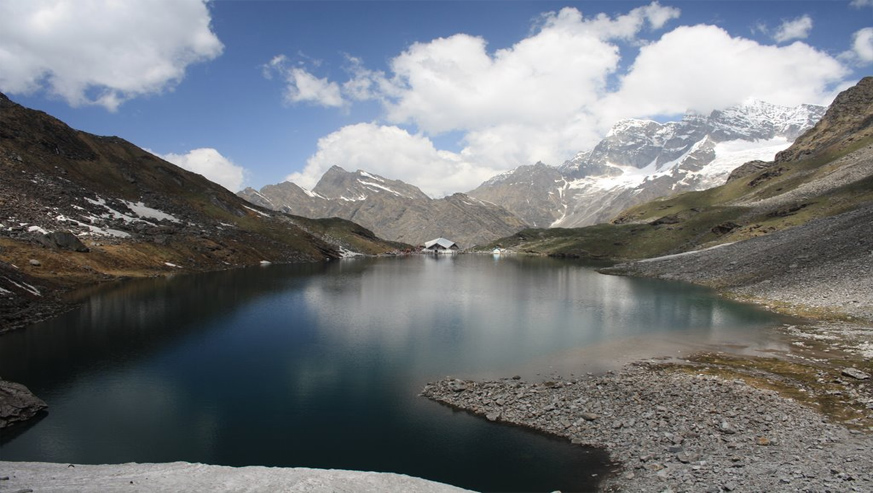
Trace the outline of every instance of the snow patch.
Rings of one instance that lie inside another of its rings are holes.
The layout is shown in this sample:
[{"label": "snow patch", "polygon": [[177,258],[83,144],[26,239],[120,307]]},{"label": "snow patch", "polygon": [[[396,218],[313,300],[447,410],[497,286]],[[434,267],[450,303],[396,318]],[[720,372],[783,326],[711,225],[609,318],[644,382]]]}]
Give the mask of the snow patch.
[{"label": "snow patch", "polygon": [[145,217],[150,219],[161,220],[165,219],[177,223],[181,222],[178,219],[170,214],[164,212],[147,206],[142,202],[133,203],[126,201],[122,201],[125,205],[140,217]]},{"label": "snow patch", "polygon": [[669,255],[646,259],[639,260],[636,262],[642,263],[653,262],[670,259],[681,257],[694,254],[708,251],[713,250],[720,248],[725,247],[734,243],[735,242],[730,242],[703,249],[695,250]]},{"label": "snow patch", "polygon": [[363,181],[359,181],[362,185],[367,186],[373,188],[380,189],[401,197],[406,197],[406,196],[386,186],[371,182]]},{"label": "snow patch", "polygon": [[271,217],[270,215],[262,212],[254,208],[243,205],[243,207],[250,210],[263,217]]},{"label": "snow patch", "polygon": [[273,206],[275,209],[275,205],[269,198],[257,191],[253,191],[254,194]]},{"label": "snow patch", "polygon": [[769,140],[749,141],[741,140],[727,141],[716,144],[715,148],[716,158],[702,170],[712,174],[728,174],[737,167],[747,162],[755,160],[770,161],[774,159],[776,154],[788,148],[793,143],[784,137],[776,137]]},{"label": "snow patch", "polygon": [[350,250],[349,250],[341,246],[339,248],[341,258],[351,258],[361,256],[364,254]]},{"label": "snow patch", "polygon": [[[57,215],[56,220],[60,222],[70,222],[89,230],[87,233],[83,233],[79,235],[112,237],[123,238],[128,238],[132,235],[126,232],[110,228],[102,228],[90,223],[87,223],[70,218],[63,215]],[[85,218],[92,222],[99,221],[101,219],[93,216],[86,216]]]},{"label": "snow patch", "polygon": [[84,199],[93,205],[101,206],[106,209],[108,212],[100,216],[104,218],[110,218],[124,221],[126,223],[142,222],[154,226],[154,224],[149,222],[118,211],[114,209],[107,204],[106,200],[98,196],[96,200],[86,197]]},{"label": "snow patch", "polygon": [[33,233],[33,232],[37,232],[43,234],[48,234],[48,232],[44,229],[38,226],[33,225],[35,226],[32,226],[28,227],[27,231]]},{"label": "snow patch", "polygon": [[19,283],[10,279],[6,277],[7,281],[8,281],[19,288],[28,292],[36,296],[42,296],[40,291],[35,287],[29,284],[23,282],[19,284]]},{"label": "snow patch", "polygon": [[361,194],[357,197],[350,198],[345,196],[341,196],[340,199],[349,202],[353,202],[365,200],[368,196],[364,194]]},{"label": "snow patch", "polygon": [[316,198],[320,198],[324,199],[325,198],[321,195],[317,193],[301,187],[301,188],[309,197]]},{"label": "snow patch", "polygon": [[358,173],[362,176],[382,182],[384,182],[384,180],[383,179],[379,177],[362,170],[358,170]]},{"label": "snow patch", "polygon": [[653,160],[650,164],[643,168],[638,168],[631,166],[624,166],[611,163],[606,163],[609,167],[620,171],[620,173],[612,176],[605,175],[597,176],[589,176],[567,182],[567,188],[572,189],[585,189],[592,188],[607,191],[619,188],[634,188],[640,185],[649,178],[658,175],[658,170],[657,161]]},{"label": "snow patch", "polygon": [[514,169],[500,173],[494,176],[485,182],[484,182],[482,186],[489,186],[498,184],[513,176],[514,174],[519,168],[514,168]]}]

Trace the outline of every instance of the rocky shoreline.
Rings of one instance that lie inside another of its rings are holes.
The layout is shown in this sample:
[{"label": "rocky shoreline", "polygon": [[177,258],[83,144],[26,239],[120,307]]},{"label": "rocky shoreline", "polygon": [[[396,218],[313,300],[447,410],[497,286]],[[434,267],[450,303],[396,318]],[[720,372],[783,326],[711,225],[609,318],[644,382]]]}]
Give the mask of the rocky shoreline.
[{"label": "rocky shoreline", "polygon": [[868,434],[829,422],[819,412],[776,392],[751,385],[746,381],[704,371],[706,366],[639,362],[603,375],[532,383],[515,378],[478,382],[448,378],[425,386],[422,396],[500,423],[522,426],[567,439],[576,444],[606,448],[619,465],[613,477],[605,479],[604,491],[873,491],[873,438]]},{"label": "rocky shoreline", "polygon": [[104,493],[108,492],[145,493],[191,491],[227,491],[256,493],[289,492],[369,492],[400,491],[414,493],[460,493],[467,490],[419,478],[392,473],[255,466],[235,467],[182,462],[147,464],[81,465],[29,462],[0,462],[0,491],[20,492],[49,491],[57,493]]}]

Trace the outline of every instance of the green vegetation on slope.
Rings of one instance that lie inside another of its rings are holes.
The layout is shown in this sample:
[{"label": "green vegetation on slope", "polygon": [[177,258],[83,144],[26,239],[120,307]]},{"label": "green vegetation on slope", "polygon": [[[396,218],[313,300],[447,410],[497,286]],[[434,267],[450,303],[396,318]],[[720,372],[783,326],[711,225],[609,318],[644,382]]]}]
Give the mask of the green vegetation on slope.
[{"label": "green vegetation on slope", "polygon": [[[817,218],[833,216],[873,202],[873,175],[869,169],[873,146],[873,136],[868,135],[868,127],[853,125],[847,129],[842,139],[832,139],[825,148],[814,148],[807,139],[803,145],[816,151],[806,153],[797,161],[777,161],[761,171],[708,190],[686,193],[656,200],[625,210],[612,223],[572,229],[528,229],[490,243],[487,248],[501,247],[527,253],[620,261],[647,258],[684,252],[747,239],[800,225]],[[865,81],[865,90],[873,89],[873,78]],[[822,119],[833,134],[834,123]],[[865,126],[872,119],[861,116]]]}]

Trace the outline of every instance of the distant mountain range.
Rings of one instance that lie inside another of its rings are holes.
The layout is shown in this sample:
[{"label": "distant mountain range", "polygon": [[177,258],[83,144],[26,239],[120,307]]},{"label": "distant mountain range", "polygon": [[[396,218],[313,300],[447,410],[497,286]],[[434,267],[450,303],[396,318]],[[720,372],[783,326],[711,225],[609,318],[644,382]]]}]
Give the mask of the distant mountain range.
[{"label": "distant mountain range", "polygon": [[748,161],[770,160],[823,117],[826,107],[803,105],[791,108],[760,102],[754,102],[707,115],[688,114],[681,121],[664,123],[642,120],[625,120],[617,123],[599,144],[557,167],[540,163],[520,167],[494,177],[470,192],[434,200],[414,186],[362,171],[348,172],[337,166],[328,170],[313,190],[309,191],[289,182],[265,186],[259,191],[249,188],[238,194],[245,199],[267,208],[315,218],[336,216],[354,221],[387,239],[416,244],[441,236],[448,237],[465,247],[486,243],[528,227],[576,227],[608,221],[627,208],[657,198],[691,190],[700,190],[723,184],[731,171]]},{"label": "distant mountain range", "polygon": [[499,237],[510,235],[527,226],[522,220],[501,207],[459,193],[440,199],[432,199],[416,187],[397,180],[392,180],[364,171],[349,172],[334,165],[322,177],[313,190],[309,191],[289,182],[265,186],[259,192],[249,187],[238,195],[255,204],[275,210],[316,218],[338,217],[350,220],[373,230],[378,236],[395,241],[417,245],[439,237],[447,237],[464,248],[487,242]]},{"label": "distant mountain range", "polygon": [[771,309],[802,313],[822,317],[825,313],[841,320],[873,320],[873,268],[871,262],[873,227],[873,77],[867,77],[838,95],[818,123],[772,160],[753,162],[736,169],[724,185],[651,201],[628,209],[608,223],[579,228],[525,229],[510,237],[497,239],[490,245],[531,254],[628,262],[605,271],[693,282],[731,292],[734,297],[745,300],[764,300]]},{"label": "distant mountain range", "polygon": [[755,102],[721,111],[715,111],[707,116],[688,114],[679,122],[660,123],[646,120],[625,120],[615,124],[606,137],[592,149],[580,153],[557,168],[541,164],[520,167],[492,178],[468,194],[504,207],[534,227],[576,227],[606,222],[627,208],[656,198],[692,190],[701,190],[722,184],[734,168],[753,160],[772,160],[776,153],[786,148],[801,134],[812,127],[825,113],[826,107],[803,105],[792,108],[760,102]]}]

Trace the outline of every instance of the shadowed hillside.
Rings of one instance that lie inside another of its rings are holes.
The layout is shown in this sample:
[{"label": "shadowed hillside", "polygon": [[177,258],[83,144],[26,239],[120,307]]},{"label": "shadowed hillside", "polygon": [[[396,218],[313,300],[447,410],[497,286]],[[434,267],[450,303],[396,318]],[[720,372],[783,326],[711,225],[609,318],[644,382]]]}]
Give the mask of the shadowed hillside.
[{"label": "shadowed hillside", "polygon": [[406,245],[381,241],[371,231],[344,220],[311,220],[263,209],[246,202],[217,184],[163,160],[118,137],[101,137],[78,131],[47,114],[22,107],[0,93],[0,327],[6,330],[49,315],[60,307],[59,302],[45,303],[59,290],[127,276],[146,276],[219,269],[269,262],[304,262],[338,258],[349,251],[372,254],[390,252]]}]

